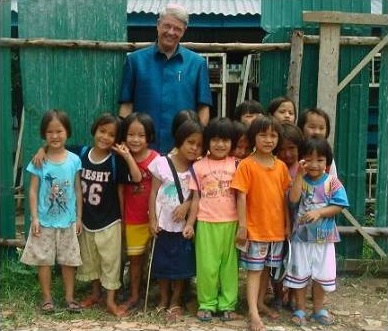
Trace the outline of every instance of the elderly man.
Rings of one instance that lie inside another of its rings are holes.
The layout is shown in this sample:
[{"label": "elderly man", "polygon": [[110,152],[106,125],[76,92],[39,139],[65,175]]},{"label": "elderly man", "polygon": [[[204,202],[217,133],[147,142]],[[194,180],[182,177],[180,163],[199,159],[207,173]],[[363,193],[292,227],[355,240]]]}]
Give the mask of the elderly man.
[{"label": "elderly man", "polygon": [[132,53],[127,56],[124,68],[121,95],[119,101],[120,105],[119,116],[125,117],[134,111],[147,113],[152,117],[156,131],[156,143],[153,147],[163,153],[168,152],[173,146],[173,137],[171,137],[171,125],[174,117],[180,110],[197,110],[201,123],[206,125],[209,119],[209,108],[212,104],[212,100],[207,66],[204,58],[179,44],[187,28],[188,20],[188,12],[178,4],[170,4],[161,10],[157,24],[157,31],[158,35],[157,42],[151,46]]}]

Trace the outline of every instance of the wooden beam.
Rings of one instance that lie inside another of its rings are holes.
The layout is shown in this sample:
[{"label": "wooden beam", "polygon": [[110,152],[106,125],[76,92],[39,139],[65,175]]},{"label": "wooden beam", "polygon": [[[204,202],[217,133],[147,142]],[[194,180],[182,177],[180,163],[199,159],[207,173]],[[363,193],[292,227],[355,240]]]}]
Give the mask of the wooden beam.
[{"label": "wooden beam", "polygon": [[[15,47],[19,48],[26,47],[39,47],[62,48],[85,49],[107,50],[128,51],[132,51],[152,45],[154,42],[138,42],[134,43],[120,42],[111,42],[91,40],[78,40],[56,39],[46,39],[42,38],[32,39],[6,38],[0,38],[0,47]],[[264,51],[277,51],[288,50],[292,47],[290,43],[217,43],[203,43],[183,42],[182,45],[190,49],[200,52],[212,51],[213,52],[226,52],[230,51],[239,52],[254,53]]]},{"label": "wooden beam", "polygon": [[371,14],[359,13],[350,13],[331,11],[303,11],[303,20],[306,22],[329,23],[334,24],[358,24],[376,26],[388,26],[388,15]]},{"label": "wooden beam", "polygon": [[[355,36],[340,36],[340,45],[343,46],[361,46],[359,45],[372,46],[376,45],[381,41],[380,37]],[[321,38],[317,35],[304,35],[303,40],[305,44],[318,44]]]},{"label": "wooden beam", "polygon": [[[388,227],[380,228],[382,227],[362,227],[363,231],[374,237],[388,237]],[[352,235],[359,234],[358,228],[357,228],[353,226],[337,226],[339,233],[345,235]]]},{"label": "wooden beam", "polygon": [[379,255],[382,258],[387,258],[387,254],[386,254],[369,234],[364,230],[360,224],[346,208],[342,209],[342,213],[346,218],[358,231],[370,245]]},{"label": "wooden beam", "polygon": [[337,93],[339,53],[340,24],[332,24],[322,23],[320,26],[320,36],[319,59],[318,77],[317,96],[317,107],[322,109],[328,113],[332,129],[328,138],[329,143],[333,148],[335,135],[336,119]]},{"label": "wooden beam", "polygon": [[291,50],[290,59],[288,80],[287,87],[287,96],[291,98],[294,102],[296,107],[296,114],[298,114],[299,109],[300,87],[300,82],[302,65],[304,45],[303,40],[303,31],[297,30],[298,31],[293,31],[291,41]]},{"label": "wooden beam", "polygon": [[373,59],[376,54],[380,52],[382,48],[386,46],[388,43],[388,34],[387,34],[356,66],[340,83],[337,88],[337,93],[339,93],[356,75]]}]

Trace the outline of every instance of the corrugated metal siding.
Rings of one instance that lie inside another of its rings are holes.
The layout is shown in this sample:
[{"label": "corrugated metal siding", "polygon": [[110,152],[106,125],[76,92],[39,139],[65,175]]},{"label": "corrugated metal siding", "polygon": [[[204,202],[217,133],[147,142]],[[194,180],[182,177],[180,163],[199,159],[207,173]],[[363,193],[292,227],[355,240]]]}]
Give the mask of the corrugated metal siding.
[{"label": "corrugated metal siding", "polygon": [[[351,212],[363,223],[365,208],[365,169],[367,138],[368,84],[369,80],[368,71],[366,67],[339,95],[337,106],[337,121],[335,145],[335,158],[340,178],[344,183],[349,195],[350,207]],[[302,20],[302,12],[326,10],[348,12],[369,13],[371,4],[369,0],[357,1],[347,0],[343,1],[331,0],[290,1],[286,0],[277,1],[263,0],[261,22],[264,29],[270,32],[263,42],[286,42],[290,40],[292,30],[302,28],[305,34],[319,34],[319,24],[304,24]],[[285,95],[289,63],[289,52],[272,52],[262,54],[261,71],[260,99],[266,106],[274,96]],[[319,52],[319,45],[305,45],[302,70],[300,98],[300,110],[311,107],[316,106],[316,98]],[[366,47],[341,47],[339,75],[339,81],[344,78],[366,53]],[[360,257],[362,249],[362,239],[351,238],[340,244],[339,252],[348,258]],[[347,26],[342,28],[342,35],[368,35],[371,29],[361,26]]]},{"label": "corrugated metal siding", "polygon": [[[378,141],[379,145],[378,152],[378,168],[379,170],[377,179],[376,200],[377,198],[376,207],[376,226],[384,227],[388,227],[388,172],[387,168],[388,156],[388,143],[387,145],[388,137],[388,51],[386,47],[382,52],[381,57],[380,85],[379,110],[379,124]],[[379,240],[379,243],[382,243],[384,251],[387,252],[388,244],[388,238],[386,237]],[[384,13],[388,13],[388,5],[387,2],[384,9]],[[387,28],[384,33],[388,33]]]},{"label": "corrugated metal siding", "polygon": [[[0,238],[15,238],[15,209],[14,192],[12,172],[13,162],[12,154],[13,148],[13,141],[11,137],[13,136],[11,122],[12,124],[11,93],[11,52],[9,48],[4,48],[0,47],[0,129],[0,142],[1,140],[0,149],[0,184],[0,234]],[[11,37],[11,28],[10,1],[0,2],[0,37]]]},{"label": "corrugated metal siding", "polygon": [[[25,109],[24,158],[26,164],[42,142],[39,136],[39,125],[42,113],[51,108],[58,108],[67,111],[71,119],[73,131],[69,144],[84,144],[91,141],[90,127],[94,118],[103,111],[117,112],[117,103],[125,52],[101,51],[53,48],[23,48],[21,52],[21,65],[23,89],[23,96]],[[83,0],[61,1],[19,0],[19,34],[21,38],[86,39],[118,41],[126,41],[126,1],[108,0],[82,1]]]},{"label": "corrugated metal siding", "polygon": [[234,16],[238,14],[261,14],[261,0],[184,0],[179,0],[175,1],[169,0],[128,0],[127,10],[128,14],[134,12],[139,13],[143,12],[148,13],[158,14],[161,9],[169,3],[178,3],[185,7],[188,10],[189,14],[215,14],[232,15]]}]

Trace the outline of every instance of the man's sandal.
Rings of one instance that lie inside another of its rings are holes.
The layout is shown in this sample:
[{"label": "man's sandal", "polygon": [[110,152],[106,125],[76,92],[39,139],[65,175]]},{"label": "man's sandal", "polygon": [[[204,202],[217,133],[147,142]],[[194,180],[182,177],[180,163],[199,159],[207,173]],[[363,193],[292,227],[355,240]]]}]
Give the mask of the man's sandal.
[{"label": "man's sandal", "polygon": [[295,310],[292,314],[291,322],[295,325],[299,326],[303,326],[306,325],[307,321],[306,320],[306,315],[305,311],[301,310]]},{"label": "man's sandal", "polygon": [[335,322],[333,315],[329,314],[328,310],[322,309],[317,312],[310,315],[310,320],[326,326],[334,324]]}]

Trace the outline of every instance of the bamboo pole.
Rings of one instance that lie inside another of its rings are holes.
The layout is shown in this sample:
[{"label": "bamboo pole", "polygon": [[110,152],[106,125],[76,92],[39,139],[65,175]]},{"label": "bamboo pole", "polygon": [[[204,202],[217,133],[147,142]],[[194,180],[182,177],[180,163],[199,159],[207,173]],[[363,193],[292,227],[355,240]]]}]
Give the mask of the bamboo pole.
[{"label": "bamboo pole", "polygon": [[[107,41],[85,40],[52,39],[38,38],[28,39],[18,38],[0,38],[0,47],[14,47],[18,48],[29,47],[70,48],[68,49],[90,49],[112,51],[125,51],[129,52],[146,47],[153,44],[153,42],[113,42]],[[279,51],[291,49],[291,43],[205,43],[183,42],[182,45],[190,49],[200,52],[240,52],[253,53],[267,51]],[[376,45],[380,42],[381,38],[375,37],[364,37],[340,36],[340,45]],[[319,36],[304,35],[303,40],[306,44],[319,44]]]},{"label": "bamboo pole", "polygon": [[[41,47],[64,48],[76,49],[80,48],[104,50],[134,51],[134,50],[146,47],[153,44],[153,42],[139,42],[135,43],[119,42],[113,42],[89,40],[77,40],[55,39],[35,38],[37,39],[7,38],[0,38],[0,47]],[[222,52],[233,51],[250,52],[284,50],[290,49],[291,45],[290,43],[271,43],[265,44],[257,43],[202,43],[186,42],[181,44],[188,48],[201,52],[210,50],[214,52]]]}]

